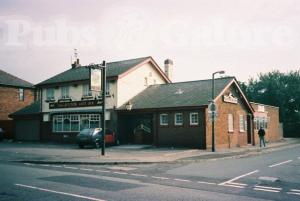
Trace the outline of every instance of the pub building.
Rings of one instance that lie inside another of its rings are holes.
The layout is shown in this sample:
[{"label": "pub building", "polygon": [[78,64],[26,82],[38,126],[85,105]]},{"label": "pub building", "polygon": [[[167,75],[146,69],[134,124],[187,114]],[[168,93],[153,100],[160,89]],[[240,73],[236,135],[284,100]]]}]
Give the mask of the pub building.
[{"label": "pub building", "polygon": [[[212,135],[211,122],[209,118],[208,105],[211,100],[212,79],[174,83],[171,83],[173,67],[173,61],[169,59],[165,60],[164,72],[150,56],[136,59],[107,63],[107,87],[106,102],[107,108],[105,116],[107,127],[115,131],[121,144],[149,144],[157,146],[186,147],[204,149],[210,149],[212,144]],[[98,93],[89,91],[89,70],[76,61],[71,68],[36,85],[40,95],[39,102],[32,105],[12,115],[15,121],[35,119],[39,116],[40,133],[36,133],[36,140],[46,141],[73,142],[77,133],[84,128],[100,127],[101,97]],[[215,79],[215,94],[214,101],[217,106],[217,118],[215,122],[215,144],[217,149],[237,147],[248,145],[254,145],[258,143],[257,132],[257,124],[266,126],[268,141],[279,141],[282,137],[278,114],[278,108],[250,102],[242,91],[234,76]],[[35,111],[34,116],[29,111]],[[29,131],[22,135],[28,135]]]}]

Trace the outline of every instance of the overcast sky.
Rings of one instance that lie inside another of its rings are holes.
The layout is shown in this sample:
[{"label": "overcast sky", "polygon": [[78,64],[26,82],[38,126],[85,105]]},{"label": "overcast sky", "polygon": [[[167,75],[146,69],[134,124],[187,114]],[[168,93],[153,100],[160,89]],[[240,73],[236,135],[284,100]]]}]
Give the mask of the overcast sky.
[{"label": "overcast sky", "polygon": [[174,81],[184,81],[210,78],[213,71],[225,70],[227,75],[235,76],[242,81],[246,81],[251,77],[256,77],[259,72],[266,72],[277,69],[283,72],[300,69],[300,0],[186,0],[182,1],[168,0],[114,0],[59,0],[55,1],[19,0],[0,0],[0,69],[15,75],[35,84],[69,68],[74,47],[78,49],[81,64],[99,63],[103,60],[114,61],[147,56],[152,56],[162,68],[164,59],[169,58],[174,61]]}]

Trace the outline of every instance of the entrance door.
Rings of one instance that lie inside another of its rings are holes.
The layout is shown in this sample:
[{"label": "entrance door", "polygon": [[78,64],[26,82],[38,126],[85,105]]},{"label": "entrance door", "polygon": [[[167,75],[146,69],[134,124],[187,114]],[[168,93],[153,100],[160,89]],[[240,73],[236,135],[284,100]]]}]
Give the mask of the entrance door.
[{"label": "entrance door", "polygon": [[151,144],[153,143],[152,118],[152,114],[135,114],[133,115],[130,114],[126,115],[121,115],[119,119],[119,124],[120,126],[119,131],[121,135],[120,137],[122,145],[123,144]]},{"label": "entrance door", "polygon": [[251,115],[247,115],[247,143],[250,144],[251,144],[252,140],[251,138],[252,128],[251,119]]}]

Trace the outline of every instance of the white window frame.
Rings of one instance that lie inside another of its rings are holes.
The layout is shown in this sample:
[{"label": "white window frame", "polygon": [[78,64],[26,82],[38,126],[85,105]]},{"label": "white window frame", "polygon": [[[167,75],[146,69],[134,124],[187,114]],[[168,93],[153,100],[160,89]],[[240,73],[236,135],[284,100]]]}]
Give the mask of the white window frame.
[{"label": "white window frame", "polygon": [[[194,112],[190,113],[190,125],[199,125],[199,113],[197,112]],[[195,119],[194,117],[193,119],[193,115],[196,115]],[[193,120],[196,120],[196,122],[193,122]]]},{"label": "white window frame", "polygon": [[89,87],[89,84],[84,84],[83,87],[83,97],[92,97],[92,92]]},{"label": "white window frame", "polygon": [[228,132],[234,132],[234,118],[233,114],[229,113],[228,116]]},{"label": "white window frame", "polygon": [[54,90],[56,89],[52,88],[47,88],[46,91],[46,100],[52,100],[56,99],[54,97],[54,92],[55,94]]},{"label": "white window frame", "polygon": [[109,96],[110,94],[110,90],[111,86],[110,82],[106,82],[106,96]]},{"label": "white window frame", "polygon": [[244,116],[245,115],[240,114],[239,117],[239,131],[241,132],[245,132]]},{"label": "white window frame", "polygon": [[[175,113],[174,118],[174,125],[178,126],[182,126],[183,124],[183,114],[181,113]],[[182,122],[177,122],[177,116],[181,116]]]},{"label": "white window frame", "polygon": [[64,99],[70,98],[69,93],[69,86],[62,86],[61,89],[61,98]]},{"label": "white window frame", "polygon": [[24,89],[23,88],[19,88],[19,101],[24,101],[25,97],[24,99]]},{"label": "white window frame", "polygon": [[146,76],[144,79],[144,86],[148,86],[148,78]]},{"label": "white window frame", "polygon": [[[168,124],[168,114],[164,113],[165,114],[160,114],[160,125],[163,126],[167,126]],[[163,116],[166,116],[167,120],[167,122],[163,122]]]}]

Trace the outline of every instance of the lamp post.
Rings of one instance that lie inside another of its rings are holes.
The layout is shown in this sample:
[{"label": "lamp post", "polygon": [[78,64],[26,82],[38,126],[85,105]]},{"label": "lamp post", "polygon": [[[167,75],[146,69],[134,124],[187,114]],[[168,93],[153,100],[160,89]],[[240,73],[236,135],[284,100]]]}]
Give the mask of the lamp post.
[{"label": "lamp post", "polygon": [[[212,152],[215,152],[215,115],[216,117],[215,108],[217,107],[211,107],[213,108],[212,115]],[[223,74],[226,72],[224,71],[216,71],[218,72],[214,72],[212,75],[212,102],[214,105],[214,99],[215,93],[214,95],[215,87],[214,78],[216,74]]]}]

